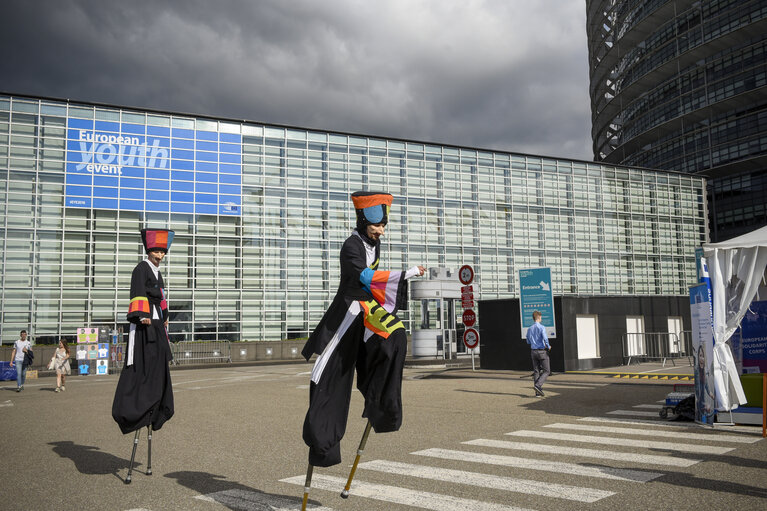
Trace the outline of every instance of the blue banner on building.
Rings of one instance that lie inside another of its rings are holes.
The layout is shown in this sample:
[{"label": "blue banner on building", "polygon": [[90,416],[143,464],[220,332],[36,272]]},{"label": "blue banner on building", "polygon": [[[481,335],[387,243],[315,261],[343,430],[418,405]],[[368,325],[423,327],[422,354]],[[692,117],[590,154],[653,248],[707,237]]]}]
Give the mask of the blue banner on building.
[{"label": "blue banner on building", "polygon": [[533,323],[532,314],[536,310],[541,312],[542,318],[541,323],[546,329],[548,338],[556,338],[556,329],[553,298],[551,272],[550,268],[519,269],[520,291],[520,310],[522,330],[521,335],[524,340],[526,336],[528,327]]},{"label": "blue banner on building", "polygon": [[69,207],[215,215],[242,215],[242,136],[238,134],[143,125],[138,124],[68,118],[67,125],[65,205]]}]

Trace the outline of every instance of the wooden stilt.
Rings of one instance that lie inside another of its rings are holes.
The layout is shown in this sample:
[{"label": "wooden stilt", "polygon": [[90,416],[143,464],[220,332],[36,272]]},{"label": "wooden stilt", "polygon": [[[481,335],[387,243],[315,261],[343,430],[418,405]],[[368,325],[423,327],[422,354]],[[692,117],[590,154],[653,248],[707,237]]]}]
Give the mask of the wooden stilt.
[{"label": "wooden stilt", "polygon": [[372,425],[369,420],[366,426],[361,440],[359,446],[355,460],[351,469],[349,477],[346,485],[344,489],[341,494],[341,497],[345,499],[349,497],[349,492],[354,475],[360,459],[365,447],[368,437],[372,427]]},{"label": "wooden stilt", "polygon": [[152,437],[152,427],[151,423],[147,426],[148,440],[148,457],[146,475],[152,475],[151,463],[151,459]]},{"label": "wooden stilt", "polygon": [[311,482],[313,470],[313,465],[309,464],[307,470],[303,498],[301,511],[306,511],[306,509]]},{"label": "wooden stilt", "polygon": [[131,476],[137,447],[139,440],[140,429],[135,433],[132,451],[130,463],[128,472],[125,480],[125,484],[131,484]]}]

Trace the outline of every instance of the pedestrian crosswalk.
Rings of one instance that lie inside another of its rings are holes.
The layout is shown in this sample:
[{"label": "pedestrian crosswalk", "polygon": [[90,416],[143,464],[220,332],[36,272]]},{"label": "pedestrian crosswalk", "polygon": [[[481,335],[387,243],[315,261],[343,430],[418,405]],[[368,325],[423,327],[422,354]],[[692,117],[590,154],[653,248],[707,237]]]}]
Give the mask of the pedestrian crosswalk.
[{"label": "pedestrian crosswalk", "polygon": [[[701,463],[707,456],[727,454],[742,444],[758,442],[759,437],[701,430],[689,424],[679,425],[660,421],[657,413],[641,409],[658,409],[658,404],[639,404],[628,410],[606,411],[606,417],[583,417],[572,423],[557,422],[544,425],[542,430],[516,430],[502,434],[515,439],[477,438],[461,442],[458,449],[443,446],[430,448],[410,453],[416,460],[373,460],[362,462],[351,489],[352,496],[407,505],[424,509],[468,509],[509,510],[520,509],[500,502],[483,502],[463,498],[457,486],[463,485],[554,499],[591,503],[617,495],[615,491],[576,485],[569,483],[606,479],[638,484],[649,483],[665,474],[664,469],[683,469]],[[450,494],[439,494],[372,482],[376,473],[404,476],[406,481],[415,479],[447,482]],[[338,492],[347,482],[340,478],[316,475],[311,488]],[[490,467],[508,467],[531,478],[520,478],[490,473]],[[455,462],[455,469],[423,463],[423,458]],[[302,485],[305,479],[303,475],[280,480],[286,483]],[[568,461],[554,461],[543,459],[548,454]],[[535,478],[533,474],[547,474],[545,483]],[[563,482],[550,482],[551,474],[556,474]],[[638,419],[617,418],[613,416],[632,416]],[[588,449],[583,444],[599,445]],[[508,451],[521,455],[499,454]]]},{"label": "pedestrian crosswalk", "polygon": [[[684,424],[662,421],[655,412],[641,411],[659,406],[639,404],[628,410],[607,411],[604,416],[579,417],[570,422],[552,422],[537,429],[520,429],[498,433],[496,438],[472,438],[450,445],[438,445],[408,453],[407,459],[374,459],[361,461],[351,488],[351,498],[360,500],[359,509],[365,508],[364,499],[377,502],[376,509],[385,509],[387,503],[423,509],[446,511],[456,510],[521,511],[532,508],[530,496],[542,501],[541,507],[548,509],[574,502],[586,505],[610,498],[619,498],[621,491],[652,483],[668,473],[674,474],[719,455],[726,454],[744,445],[761,441],[760,437],[730,429],[726,432],[701,429],[689,423]],[[347,479],[315,472],[311,483],[312,501],[307,509],[331,509],[333,500],[327,492],[339,494]],[[296,487],[305,485],[304,474],[279,480]],[[210,495],[220,503],[227,499],[242,502],[246,495]],[[513,506],[514,495],[528,496],[523,507]],[[298,509],[296,502],[278,509]],[[485,495],[476,489],[487,489]]]}]

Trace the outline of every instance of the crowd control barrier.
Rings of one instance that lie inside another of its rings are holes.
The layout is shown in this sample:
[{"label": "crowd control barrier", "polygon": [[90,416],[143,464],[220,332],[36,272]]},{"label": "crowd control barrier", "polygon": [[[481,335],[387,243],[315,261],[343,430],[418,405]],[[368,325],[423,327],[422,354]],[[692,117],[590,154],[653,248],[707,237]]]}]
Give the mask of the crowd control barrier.
[{"label": "crowd control barrier", "polygon": [[171,343],[172,351],[174,359],[172,364],[179,365],[217,362],[220,363],[231,363],[231,343],[228,341],[181,341],[176,343]]},{"label": "crowd control barrier", "polygon": [[662,360],[663,367],[668,359],[675,366],[675,359],[687,357],[689,362],[692,351],[691,346],[691,332],[681,332],[681,336],[670,332],[653,332],[649,333],[626,333],[622,334],[623,364],[630,365],[632,361],[647,360]]}]

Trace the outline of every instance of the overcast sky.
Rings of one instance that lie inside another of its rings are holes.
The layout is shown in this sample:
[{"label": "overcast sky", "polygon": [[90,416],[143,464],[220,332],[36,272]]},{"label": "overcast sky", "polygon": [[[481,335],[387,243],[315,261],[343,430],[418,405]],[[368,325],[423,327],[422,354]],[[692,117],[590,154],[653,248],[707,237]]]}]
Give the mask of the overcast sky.
[{"label": "overcast sky", "polygon": [[0,0],[0,91],[56,97],[320,129],[569,158],[592,160],[584,0],[175,0]]}]

